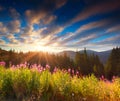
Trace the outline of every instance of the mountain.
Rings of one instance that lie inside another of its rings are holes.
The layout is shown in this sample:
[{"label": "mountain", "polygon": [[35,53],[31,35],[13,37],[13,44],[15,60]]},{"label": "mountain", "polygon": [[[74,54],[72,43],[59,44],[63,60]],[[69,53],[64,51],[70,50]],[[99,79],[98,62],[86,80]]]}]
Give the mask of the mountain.
[{"label": "mountain", "polygon": [[107,61],[109,57],[112,50],[108,50],[110,51],[97,52],[96,56],[97,55],[98,55],[102,63],[105,64]]},{"label": "mountain", "polygon": [[72,59],[74,59],[76,52],[72,51],[63,51],[57,54],[62,55],[65,53],[68,55],[66,56],[68,56]]},{"label": "mountain", "polygon": [[[93,54],[98,55],[100,59],[100,60],[104,65],[106,63],[112,50],[111,50],[100,52],[95,51],[91,50],[86,50],[88,55]],[[63,55],[65,53],[72,59],[74,59],[76,52],[72,51],[64,51],[62,52],[61,52],[58,54]],[[82,50],[78,52],[82,53],[85,52],[83,51],[85,50]]]}]

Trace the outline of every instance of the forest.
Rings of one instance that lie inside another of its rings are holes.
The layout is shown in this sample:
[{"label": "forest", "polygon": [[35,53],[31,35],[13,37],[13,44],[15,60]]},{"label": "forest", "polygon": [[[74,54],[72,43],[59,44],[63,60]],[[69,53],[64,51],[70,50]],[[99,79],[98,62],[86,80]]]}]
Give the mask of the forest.
[{"label": "forest", "polygon": [[120,76],[120,48],[118,47],[115,48],[113,48],[108,60],[107,61],[105,65],[102,64],[98,56],[93,54],[89,54],[88,56],[86,49],[85,49],[83,53],[78,52],[77,51],[75,56],[74,59],[71,59],[70,56],[69,58],[65,52],[63,55],[58,54],[54,54],[45,52],[25,52],[27,53],[21,52],[16,52],[13,50],[8,51],[1,49],[0,50],[0,59],[1,63],[3,60],[6,64],[6,68],[8,68],[13,65],[16,65],[21,64],[27,62],[29,67],[34,64],[40,65],[44,67],[47,65],[49,65],[51,67],[51,71],[56,67],[60,69],[66,69],[66,70],[70,68],[71,69],[75,69],[73,70],[78,71],[82,74],[80,75],[86,75],[93,74],[98,77],[102,76],[103,74],[106,78],[110,79],[114,76]]}]

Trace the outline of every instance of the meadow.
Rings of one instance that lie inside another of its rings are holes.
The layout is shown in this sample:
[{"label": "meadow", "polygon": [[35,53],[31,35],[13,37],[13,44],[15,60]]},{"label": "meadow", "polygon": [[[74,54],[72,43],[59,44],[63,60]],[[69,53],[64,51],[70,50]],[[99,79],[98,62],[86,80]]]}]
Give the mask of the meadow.
[{"label": "meadow", "polygon": [[61,69],[61,70],[55,67],[51,72],[51,69],[49,65],[46,65],[46,67],[43,67],[40,65],[35,64],[29,67],[27,63],[22,64],[14,66],[14,65],[9,68],[5,68],[5,64],[4,62],[0,62],[0,101],[120,101],[120,78],[116,77],[115,77],[110,81],[109,81],[102,76],[101,78],[98,78],[91,74],[92,75],[85,76],[81,76],[79,72],[71,69],[65,70],[66,69]]}]

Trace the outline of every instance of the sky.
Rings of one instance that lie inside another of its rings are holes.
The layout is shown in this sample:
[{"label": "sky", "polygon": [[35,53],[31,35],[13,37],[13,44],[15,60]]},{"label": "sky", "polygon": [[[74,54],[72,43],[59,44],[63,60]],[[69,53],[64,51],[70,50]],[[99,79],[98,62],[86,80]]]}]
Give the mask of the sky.
[{"label": "sky", "polygon": [[0,48],[7,50],[13,49],[16,51],[21,51],[25,52],[30,51],[40,51],[55,52],[59,52],[65,50],[73,50],[71,51],[81,50],[85,48],[96,51],[104,51],[109,50],[115,47],[120,47],[120,0],[0,0]]}]

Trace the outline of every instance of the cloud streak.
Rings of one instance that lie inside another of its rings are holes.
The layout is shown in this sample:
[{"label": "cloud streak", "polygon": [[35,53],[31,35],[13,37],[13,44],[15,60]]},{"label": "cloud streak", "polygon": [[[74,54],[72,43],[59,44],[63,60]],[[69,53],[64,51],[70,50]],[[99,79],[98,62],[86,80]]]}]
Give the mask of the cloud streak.
[{"label": "cloud streak", "polygon": [[21,45],[29,47],[33,46],[37,48],[34,49],[48,47],[54,48],[54,50],[61,49],[59,50],[69,49],[74,50],[78,48],[82,48],[84,47],[96,49],[97,48],[101,50],[104,49],[101,47],[107,47],[107,49],[120,44],[119,37],[120,39],[120,33],[119,35],[120,29],[120,13],[119,15],[120,7],[120,1],[118,0],[64,0],[32,0],[24,2],[22,0],[21,2],[17,0],[16,1],[12,0],[15,2],[6,1],[2,2],[0,1],[0,34],[0,46],[3,47],[20,47],[20,44]]},{"label": "cloud streak", "polygon": [[120,7],[120,1],[118,0],[110,0],[109,2],[105,2],[99,3],[95,5],[93,5],[85,9],[81,12],[74,18],[72,19],[70,23],[75,23],[82,20],[86,19],[92,16],[94,16],[98,14],[103,14],[107,12],[113,11]]},{"label": "cloud streak", "polygon": [[[45,1],[41,3],[43,4],[37,5],[40,6],[35,9],[30,10],[26,10],[25,14],[27,18],[29,23],[32,24],[39,24],[43,19],[44,24],[47,24],[53,21],[53,19],[54,21],[56,17],[53,15],[52,14],[53,11],[63,6],[67,1],[68,0],[43,0]],[[47,19],[49,21],[44,21]]]},{"label": "cloud streak", "polygon": [[6,33],[4,34],[10,33],[14,34],[15,33],[19,33],[20,31],[20,21],[18,20],[14,20],[9,22],[6,24],[2,24],[4,23],[0,22],[0,33]]},{"label": "cloud streak", "polygon": [[97,32],[96,31],[92,31],[92,33],[90,31],[90,30],[102,27],[108,25],[110,22],[110,20],[108,20],[104,19],[106,20],[97,21],[86,24],[77,29],[73,34],[71,33],[72,34],[68,34],[64,36],[64,35],[60,37],[59,36],[54,38],[52,38],[52,40],[46,45],[54,43],[57,39],[58,42],[61,38],[65,37],[63,38],[65,39],[60,42],[61,45],[64,44],[65,44],[73,40],[79,39],[80,40],[82,38],[86,37],[90,35],[93,33]]}]

